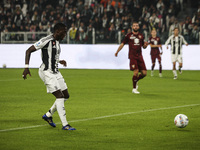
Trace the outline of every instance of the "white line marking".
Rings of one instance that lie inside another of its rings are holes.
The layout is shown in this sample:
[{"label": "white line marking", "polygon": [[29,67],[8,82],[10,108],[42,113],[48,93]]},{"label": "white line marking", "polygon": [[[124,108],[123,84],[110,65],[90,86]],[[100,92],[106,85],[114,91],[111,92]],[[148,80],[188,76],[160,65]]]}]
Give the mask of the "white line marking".
[{"label": "white line marking", "polygon": [[12,131],[25,129],[34,128],[45,126],[49,125],[48,126],[50,125],[46,124],[45,125],[41,125],[31,126],[18,128],[14,128],[8,129],[0,130],[0,132]]},{"label": "white line marking", "polygon": [[200,104],[192,104],[190,105],[177,106],[173,107],[162,108],[154,109],[145,110],[134,112],[130,112],[118,114],[110,115],[106,116],[102,116],[93,118],[83,119],[71,121],[69,122],[77,122],[86,121],[95,120],[107,118],[113,117],[126,115],[139,113],[150,112],[154,111],[163,110],[172,109],[185,107],[196,106],[200,105]]},{"label": "white line marking", "polygon": [[[107,118],[119,116],[134,114],[140,113],[151,112],[155,111],[164,110],[179,108],[188,107],[195,106],[199,106],[200,104],[192,104],[190,105],[177,106],[171,107],[162,108],[154,109],[145,110],[134,112],[130,112],[118,114],[111,115],[105,116],[96,117],[92,118],[82,119],[70,121],[68,122],[80,122],[94,120],[102,119]],[[0,130],[0,132],[14,131],[18,130],[27,129],[40,127],[45,126],[50,126],[47,124],[43,125],[29,126],[27,127],[15,128]],[[59,124],[61,123],[57,123],[55,124]]]},{"label": "white line marking", "polygon": [[12,81],[16,81],[25,80],[21,78],[22,79],[10,79],[4,80],[0,80],[0,82],[5,82]]},{"label": "white line marking", "polygon": [[[0,82],[4,82],[15,81],[24,81],[24,79],[23,78],[20,78],[16,79],[10,79],[4,80],[0,80]],[[34,78],[30,78],[27,80],[39,80],[35,78]]]}]

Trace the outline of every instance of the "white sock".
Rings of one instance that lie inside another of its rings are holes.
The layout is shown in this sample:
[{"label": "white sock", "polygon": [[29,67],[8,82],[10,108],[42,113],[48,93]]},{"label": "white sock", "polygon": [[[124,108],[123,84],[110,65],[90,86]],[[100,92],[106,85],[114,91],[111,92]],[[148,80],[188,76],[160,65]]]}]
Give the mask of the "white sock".
[{"label": "white sock", "polygon": [[66,126],[68,123],[66,117],[66,113],[64,105],[64,98],[57,98],[55,102],[58,113],[63,126]]},{"label": "white sock", "polygon": [[178,71],[174,70],[173,71],[174,76],[177,76],[177,72]]},{"label": "white sock", "polygon": [[46,114],[47,117],[52,117],[54,113],[57,109],[56,108],[56,102],[54,102],[54,104],[52,106]]},{"label": "white sock", "polygon": [[[46,114],[47,117],[52,117],[55,112],[57,111],[56,106],[56,102],[54,102],[54,103],[47,113]],[[64,99],[64,102],[68,100],[69,99]]]}]

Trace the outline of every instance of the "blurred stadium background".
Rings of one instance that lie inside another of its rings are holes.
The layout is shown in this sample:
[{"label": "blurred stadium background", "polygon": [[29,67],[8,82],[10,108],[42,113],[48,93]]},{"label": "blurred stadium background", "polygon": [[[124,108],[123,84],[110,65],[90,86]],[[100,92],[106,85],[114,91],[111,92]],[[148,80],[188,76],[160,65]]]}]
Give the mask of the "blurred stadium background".
[{"label": "blurred stadium background", "polygon": [[150,35],[150,31],[155,27],[157,30],[158,36],[160,36],[163,44],[169,35],[173,34],[174,27],[178,27],[188,43],[191,44],[199,44],[200,42],[199,36],[200,36],[200,0],[1,0],[0,5],[0,27],[1,37],[0,41],[2,44],[11,43],[31,43],[50,33],[57,22],[64,22],[68,28],[68,32],[67,36],[62,43],[79,44],[104,44],[108,43],[115,44],[120,43],[126,33],[131,31],[130,27],[133,21],[139,21],[141,32],[144,34],[146,41]]}]

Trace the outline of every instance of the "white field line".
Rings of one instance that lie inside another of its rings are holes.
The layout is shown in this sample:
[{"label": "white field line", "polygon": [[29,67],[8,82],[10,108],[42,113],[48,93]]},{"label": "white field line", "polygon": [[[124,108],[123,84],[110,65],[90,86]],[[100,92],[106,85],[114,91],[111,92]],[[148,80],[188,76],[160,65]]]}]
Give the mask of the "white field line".
[{"label": "white field line", "polygon": [[15,81],[21,81],[25,79],[22,78],[20,79],[10,79],[4,80],[0,80],[0,82],[4,82]]},{"label": "white field line", "polygon": [[[21,78],[15,79],[10,79],[4,80],[0,80],[0,82],[4,82],[17,81],[23,81],[24,80],[21,76]],[[39,79],[33,78],[26,77],[29,78],[25,80],[38,80]]]},{"label": "white field line", "polygon": [[[138,111],[134,112],[130,112],[118,114],[103,116],[91,118],[82,119],[69,121],[70,122],[80,122],[93,120],[97,120],[107,118],[119,116],[134,114],[141,113],[150,112],[162,110],[166,110],[170,109],[181,108],[186,107],[199,106],[200,104],[191,104],[189,105],[177,106],[171,107],[161,108],[153,109]],[[1,130],[0,131],[1,132],[13,131],[25,129],[35,128],[45,126],[50,126],[47,124],[43,125],[30,126],[18,128],[13,128]],[[57,123],[55,124],[59,124],[61,123]]]}]

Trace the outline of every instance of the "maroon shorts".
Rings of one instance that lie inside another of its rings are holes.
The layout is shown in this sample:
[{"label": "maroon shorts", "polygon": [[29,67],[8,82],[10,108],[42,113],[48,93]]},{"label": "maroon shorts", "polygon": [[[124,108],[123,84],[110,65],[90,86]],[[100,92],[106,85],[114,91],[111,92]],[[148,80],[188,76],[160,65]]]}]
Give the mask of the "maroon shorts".
[{"label": "maroon shorts", "polygon": [[147,70],[145,64],[145,63],[142,56],[138,56],[140,57],[131,58],[130,61],[130,70],[132,71],[136,69],[139,69],[139,71],[143,70]]},{"label": "maroon shorts", "polygon": [[158,55],[151,55],[152,64],[153,63],[155,63],[157,57],[158,61],[161,61],[161,57],[160,54],[156,54]]}]

